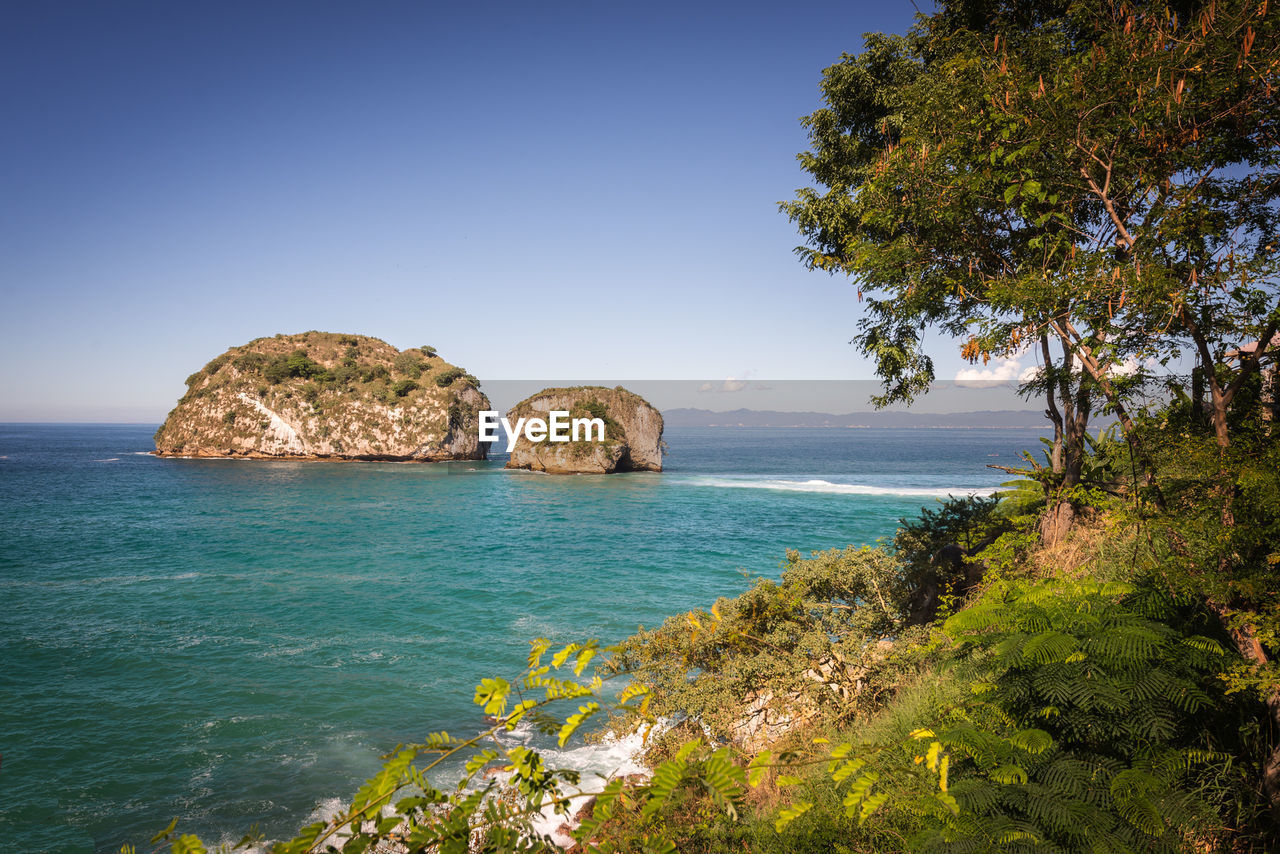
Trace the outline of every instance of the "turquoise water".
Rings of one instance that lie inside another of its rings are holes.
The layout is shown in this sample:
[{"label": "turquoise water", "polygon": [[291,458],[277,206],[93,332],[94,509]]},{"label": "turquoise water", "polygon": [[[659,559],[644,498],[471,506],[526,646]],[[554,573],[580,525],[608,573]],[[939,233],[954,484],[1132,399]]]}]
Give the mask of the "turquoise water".
[{"label": "turquoise water", "polygon": [[1038,445],[1039,432],[1023,430],[879,430],[689,429],[670,431],[668,472],[602,477],[555,477],[502,470],[502,461],[438,464],[271,463],[158,459],[146,455],[154,426],[0,425],[0,851],[117,851],[123,842],[143,843],[174,816],[211,842],[236,837],[255,822],[271,837],[285,836],[323,804],[349,795],[393,745],[442,729],[469,735],[483,723],[470,698],[480,677],[518,673],[531,638],[619,640],[641,625],[744,589],[747,575],[775,575],[786,548],[808,550],[874,542],[942,494],[989,489],[1007,477],[984,464],[1015,464],[1017,450]]}]

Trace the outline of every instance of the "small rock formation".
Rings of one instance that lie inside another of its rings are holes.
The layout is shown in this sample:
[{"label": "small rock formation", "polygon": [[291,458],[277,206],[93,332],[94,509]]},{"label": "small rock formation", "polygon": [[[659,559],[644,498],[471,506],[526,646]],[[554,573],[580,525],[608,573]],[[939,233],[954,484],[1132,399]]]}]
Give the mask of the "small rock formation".
[{"label": "small rock formation", "polygon": [[374,337],[316,332],[261,338],[227,351],[187,378],[188,390],[155,435],[157,456],[224,457],[285,460],[300,459],[435,461],[484,458],[487,448],[478,439],[479,412],[491,406],[474,377],[440,359],[431,347],[400,350]]},{"label": "small rock formation", "polygon": [[847,709],[865,689],[870,675],[893,651],[893,641],[883,639],[868,647],[860,662],[849,662],[837,653],[825,657],[803,672],[803,677],[814,684],[807,689],[795,689],[778,693],[767,686],[750,692],[743,699],[739,717],[728,726],[728,738],[746,753],[757,754],[790,732],[824,717],[821,702],[834,702]]},{"label": "small rock formation", "polygon": [[517,404],[506,416],[513,425],[517,418],[537,417],[547,420],[551,411],[568,411],[571,418],[601,418],[605,423],[605,441],[530,442],[522,432],[517,440],[506,467],[532,470],[554,474],[594,473],[601,474],[623,471],[661,471],[663,419],[660,412],[639,396],[621,387],[580,386],[569,388],[547,388]]}]

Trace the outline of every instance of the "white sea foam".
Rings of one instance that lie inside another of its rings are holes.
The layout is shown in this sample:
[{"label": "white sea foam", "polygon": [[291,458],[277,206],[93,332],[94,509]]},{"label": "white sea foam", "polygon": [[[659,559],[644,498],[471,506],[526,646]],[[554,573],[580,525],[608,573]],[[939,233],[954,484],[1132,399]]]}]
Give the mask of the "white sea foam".
[{"label": "white sea foam", "polygon": [[119,461],[119,457],[113,457],[111,458],[97,459],[91,460],[94,462],[110,462]]},{"label": "white sea foam", "polygon": [[499,743],[508,748],[526,744],[538,749],[547,767],[572,769],[580,773],[585,787],[590,776],[599,779],[602,787],[605,779],[632,774],[645,773],[646,769],[638,760],[638,755],[644,746],[644,737],[638,732],[622,736],[612,733],[606,734],[599,742],[561,749],[534,743],[538,733],[529,723],[522,722],[511,732],[500,732],[494,736]]},{"label": "white sea foam", "polygon": [[[348,803],[337,797],[325,799],[318,803],[303,824],[309,824],[320,821],[330,822],[342,815],[347,808]],[[243,848],[234,849],[243,854],[268,854],[278,840],[263,840]],[[225,832],[218,843],[218,850],[230,849],[239,842],[240,837]]]},{"label": "white sea foam", "polygon": [[955,487],[938,488],[934,487],[876,486],[858,484],[836,483],[822,479],[794,480],[759,478],[708,477],[698,477],[688,480],[691,485],[720,488],[742,488],[814,493],[871,496],[891,496],[936,497],[989,495],[997,491],[992,488]]},{"label": "white sea foam", "polygon": [[[555,812],[552,807],[545,807],[532,823],[536,833],[550,837],[558,844],[566,848],[575,841],[562,829],[575,826],[572,817],[585,801],[602,790],[610,778],[632,775],[648,776],[648,769],[638,760],[645,745],[645,734],[640,731],[621,736],[610,733],[597,742],[564,749],[545,746],[533,727],[523,721],[513,732],[500,732],[494,737],[504,749],[528,744],[538,749],[547,768],[570,769],[580,773],[579,793],[572,796],[567,815]],[[307,824],[318,821],[332,822],[347,811],[349,802],[336,796],[319,801],[306,820]],[[456,783],[456,779],[433,779],[434,784],[450,791]],[[269,842],[263,848],[250,848],[248,854],[263,854],[271,848]],[[498,782],[505,782],[508,775],[497,774]],[[664,729],[667,723],[660,721],[658,726]],[[346,838],[340,830],[337,839]],[[384,808],[383,815],[389,815],[389,808]]]},{"label": "white sea foam", "polygon": [[[648,769],[638,760],[645,745],[645,735],[639,731],[621,736],[611,732],[597,742],[566,749],[541,746],[539,751],[547,768],[572,769],[581,775],[579,787],[581,794],[571,799],[567,815],[555,812],[551,807],[545,807],[532,823],[536,832],[550,837],[559,845],[567,847],[575,842],[562,828],[573,827],[572,817],[586,800],[603,789],[609,779],[631,775],[648,775]],[[529,724],[523,722],[511,733],[499,733],[495,738],[507,748],[533,741],[537,735]]]}]

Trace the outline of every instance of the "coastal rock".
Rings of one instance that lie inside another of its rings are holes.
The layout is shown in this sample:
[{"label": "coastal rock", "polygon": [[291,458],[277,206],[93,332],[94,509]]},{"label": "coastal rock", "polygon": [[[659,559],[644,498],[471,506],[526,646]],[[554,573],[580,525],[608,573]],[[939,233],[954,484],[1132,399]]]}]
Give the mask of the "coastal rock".
[{"label": "coastal rock", "polygon": [[820,659],[801,674],[814,684],[810,690],[795,690],[778,693],[767,687],[748,693],[742,702],[739,716],[728,728],[728,736],[733,743],[749,754],[756,754],[770,746],[791,731],[823,718],[822,702],[835,702],[847,708],[865,688],[871,673],[894,650],[894,642],[880,639],[868,648],[860,662],[850,663],[837,653]]},{"label": "coastal rock", "polygon": [[602,474],[623,471],[661,471],[663,419],[661,413],[639,396],[621,387],[580,386],[569,388],[548,388],[518,403],[507,415],[512,424],[519,418],[537,417],[546,420],[550,411],[568,411],[571,418],[601,418],[605,423],[605,441],[531,442],[521,432],[506,468],[526,469],[554,474]]},{"label": "coastal rock", "polygon": [[485,458],[487,448],[478,439],[479,412],[491,406],[473,376],[441,359],[431,347],[399,349],[374,337],[316,332],[261,338],[226,351],[187,379],[187,391],[155,435],[157,456],[410,461],[436,461]]}]

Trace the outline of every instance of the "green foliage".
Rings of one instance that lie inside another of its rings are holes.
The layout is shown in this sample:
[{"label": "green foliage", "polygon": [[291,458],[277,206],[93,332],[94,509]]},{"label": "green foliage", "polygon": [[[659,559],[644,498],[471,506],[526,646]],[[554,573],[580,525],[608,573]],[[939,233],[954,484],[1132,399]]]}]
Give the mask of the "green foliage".
[{"label": "green foliage", "polygon": [[905,587],[911,592],[910,615],[913,622],[932,622],[940,607],[948,611],[982,580],[986,566],[977,555],[1011,527],[1010,521],[998,511],[999,501],[997,497],[970,496],[945,499],[937,509],[924,508],[917,520],[902,520],[893,541],[894,553],[901,564]]},{"label": "green foliage", "polygon": [[919,517],[914,520],[902,520],[894,540],[894,548],[900,560],[910,566],[929,560],[944,546],[951,543],[958,545],[968,553],[975,553],[1007,527],[1007,522],[998,511],[999,497],[976,496],[947,497],[937,509],[923,508]]},{"label": "green foliage", "polygon": [[465,371],[457,367],[446,369],[436,376],[435,381],[438,386],[443,387],[447,387],[451,385],[460,378],[466,376]]},{"label": "green foliage", "polygon": [[1016,832],[1028,850],[1077,850],[1087,845],[1120,851],[1178,850],[1188,831],[1209,836],[1223,830],[1215,805],[1196,789],[1211,775],[1239,788],[1243,782],[1220,749],[1234,744],[1213,741],[1212,733],[1230,733],[1242,711],[1225,702],[1213,677],[1227,658],[1219,641],[1194,633],[1199,625],[1153,591],[1122,584],[1056,581],[1033,584],[1017,583],[987,592],[977,604],[951,617],[943,628],[962,654],[981,662],[986,672],[970,686],[974,697],[929,735],[952,760],[951,787],[959,806],[951,815],[935,810],[922,838],[956,842],[966,837],[990,846]]},{"label": "green foliage", "polygon": [[395,382],[391,387],[392,393],[398,398],[402,398],[420,387],[418,383],[411,379],[405,379]]},{"label": "green foliage", "polygon": [[232,354],[228,352],[219,355],[206,364],[202,370],[206,376],[212,376],[224,366],[232,361]]},{"label": "green foliage", "polygon": [[610,442],[623,441],[627,435],[621,424],[611,416],[607,404],[595,398],[580,400],[570,408],[570,419],[580,418],[599,419],[605,424],[604,435],[604,442]]},{"label": "green foliage", "polygon": [[332,374],[334,383],[339,386],[344,387],[348,386],[360,378],[360,370],[353,364],[348,364],[344,363],[333,369]]},{"label": "green foliage", "polygon": [[246,351],[236,356],[233,363],[236,368],[242,372],[246,373],[255,372],[262,372],[266,367],[269,361],[268,357],[263,353],[252,351]]},{"label": "green foliage", "polygon": [[424,365],[420,358],[415,354],[409,351],[398,353],[393,362],[395,372],[406,375],[414,379],[420,378]]},{"label": "green foliage", "polygon": [[[881,549],[851,548],[814,553],[809,559],[789,551],[780,582],[762,578],[736,599],[720,599],[710,611],[696,611],[666,620],[658,629],[640,631],[621,645],[613,663],[651,691],[653,708],[658,714],[692,716],[719,738],[729,738],[743,713],[744,698],[768,693],[797,713],[807,712],[816,720],[837,718],[855,711],[857,703],[872,703],[877,693],[892,690],[894,663],[886,642],[902,633],[905,595],[897,562]],[[868,684],[876,684],[876,691],[863,691]]]},{"label": "green foliage", "polygon": [[1127,378],[1113,369],[1127,359],[1169,362],[1191,349],[1215,390],[1213,418],[1220,423],[1240,384],[1258,369],[1253,357],[1226,364],[1222,352],[1251,340],[1269,341],[1280,326],[1275,186],[1280,164],[1273,76],[1280,54],[1280,19],[1255,0],[1168,5],[1160,0],[1117,4],[1079,0],[1036,5],[947,0],[903,36],[871,35],[864,49],[825,70],[822,83],[825,105],[804,120],[813,146],[799,160],[818,183],[784,206],[807,242],[797,250],[809,267],[850,275],[867,303],[855,341],[875,362],[886,389],[878,403],[909,399],[929,388],[934,365],[923,349],[923,330],[932,326],[967,341],[961,353],[972,360],[1004,355],[1038,342],[1048,375],[1032,390],[1086,414],[1092,400],[1103,399],[1129,431],[1131,399],[1144,371]]},{"label": "green foliage", "polygon": [[997,512],[1002,516],[1012,519],[1030,514],[1044,506],[1045,502],[1044,486],[1038,481],[1028,477],[1024,477],[1002,483]]},{"label": "green foliage", "polygon": [[1239,733],[1249,730],[1250,706],[1226,698],[1217,676],[1231,659],[1217,639],[1196,633],[1213,623],[1148,588],[1120,584],[1056,579],[1037,583],[1009,582],[988,589],[975,604],[948,619],[943,630],[952,645],[936,660],[934,673],[902,692],[871,723],[850,730],[851,738],[825,750],[825,780],[811,778],[796,801],[776,814],[777,829],[787,837],[795,830],[801,840],[815,827],[842,826],[842,845],[850,851],[1181,851],[1189,838],[1211,845],[1231,828],[1258,821],[1257,801],[1245,770],[1232,757],[1245,749]]},{"label": "green foliage", "polygon": [[310,358],[304,350],[299,349],[288,355],[280,355],[268,362],[262,372],[269,382],[276,384],[290,378],[296,378],[317,379],[323,381],[331,380],[331,376],[324,367]]},{"label": "green foliage", "polygon": [[1218,444],[1203,420],[1189,418],[1184,404],[1177,402],[1140,425],[1159,471],[1164,507],[1149,502],[1149,490],[1137,479],[1132,486],[1133,500],[1117,505],[1116,512],[1130,531],[1126,553],[1119,558],[1128,564],[1129,574],[1168,589],[1186,600],[1208,602],[1241,650],[1250,655],[1249,661],[1238,666],[1232,677],[1232,686],[1265,700],[1280,687],[1280,671],[1275,662],[1280,653],[1280,587],[1276,583],[1276,569],[1280,562],[1280,478],[1280,445],[1273,437],[1269,422],[1241,417],[1236,420],[1235,441],[1225,449]]}]

